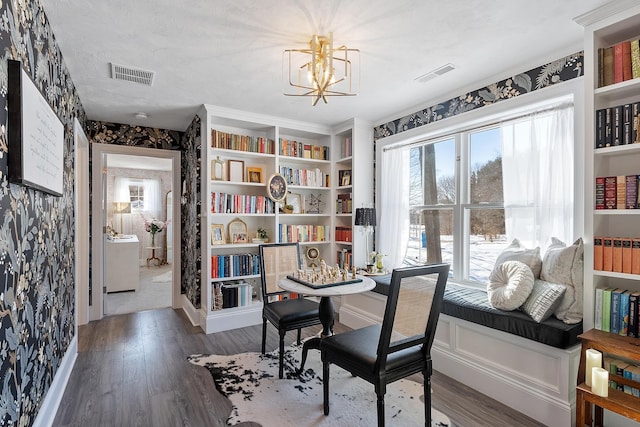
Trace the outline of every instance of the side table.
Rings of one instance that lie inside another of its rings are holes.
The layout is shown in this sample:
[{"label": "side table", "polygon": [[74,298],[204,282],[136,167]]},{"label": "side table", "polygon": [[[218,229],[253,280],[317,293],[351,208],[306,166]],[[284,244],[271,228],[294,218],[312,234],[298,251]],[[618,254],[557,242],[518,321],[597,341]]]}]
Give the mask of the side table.
[{"label": "side table", "polygon": [[151,260],[152,262],[153,260],[157,261],[157,266],[161,265],[162,261],[157,257],[155,252],[157,249],[161,249],[161,247],[155,246],[149,246],[151,247],[147,247],[147,249],[151,250],[151,257],[150,257],[146,259],[146,264],[148,268]]}]

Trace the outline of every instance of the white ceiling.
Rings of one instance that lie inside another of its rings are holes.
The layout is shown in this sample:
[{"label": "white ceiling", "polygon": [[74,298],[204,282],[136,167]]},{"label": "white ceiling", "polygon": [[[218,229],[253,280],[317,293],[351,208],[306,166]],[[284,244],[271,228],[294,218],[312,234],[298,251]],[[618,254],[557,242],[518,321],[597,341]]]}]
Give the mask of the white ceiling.
[{"label": "white ceiling", "polygon": [[[89,119],[185,131],[201,104],[209,104],[292,119],[332,125],[357,116],[378,124],[537,66],[583,49],[583,30],[573,18],[607,2],[602,0],[359,0],[76,0],[41,0],[64,58]],[[325,34],[333,30],[335,46],[344,44],[361,52],[361,74],[359,95],[355,97],[335,97],[312,108],[310,98],[286,97],[282,94],[282,54],[284,49],[305,47],[313,34]],[[156,72],[152,87],[110,79],[110,62]],[[415,82],[416,78],[447,63],[456,65],[454,71],[425,83]],[[148,113],[148,120],[139,120],[133,116],[138,112]]]}]

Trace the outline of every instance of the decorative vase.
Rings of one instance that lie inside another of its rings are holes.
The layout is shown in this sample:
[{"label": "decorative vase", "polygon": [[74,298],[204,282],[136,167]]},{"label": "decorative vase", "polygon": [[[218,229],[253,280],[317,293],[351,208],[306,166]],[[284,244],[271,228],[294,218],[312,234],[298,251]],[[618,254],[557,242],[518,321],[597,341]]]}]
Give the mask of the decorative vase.
[{"label": "decorative vase", "polygon": [[152,232],[151,233],[151,246],[155,246],[155,237],[156,233]]},{"label": "decorative vase", "polygon": [[377,254],[375,258],[376,263],[376,267],[378,271],[379,272],[383,272],[384,269],[383,260],[384,255],[382,254]]}]

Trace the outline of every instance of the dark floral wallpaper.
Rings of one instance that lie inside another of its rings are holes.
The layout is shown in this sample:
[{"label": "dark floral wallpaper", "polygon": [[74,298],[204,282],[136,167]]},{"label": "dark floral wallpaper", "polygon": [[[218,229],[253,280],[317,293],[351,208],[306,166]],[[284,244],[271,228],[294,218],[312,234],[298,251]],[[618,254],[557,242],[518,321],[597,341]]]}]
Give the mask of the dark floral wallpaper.
[{"label": "dark floral wallpaper", "polygon": [[[75,277],[74,155],[73,120],[76,116],[82,125],[85,120],[85,113],[42,8],[34,1],[2,1],[0,5],[0,43],[2,55],[0,62],[0,344],[0,425],[28,426],[33,424],[44,399],[60,366],[63,357],[74,337]],[[64,152],[63,195],[58,197],[8,182],[8,158],[11,154],[7,145],[7,59],[19,59],[24,67],[64,125]]]},{"label": "dark floral wallpaper", "polygon": [[197,115],[186,131],[182,141],[182,178],[184,185],[181,208],[182,224],[182,240],[181,244],[182,258],[182,276],[181,291],[189,300],[195,308],[199,309],[201,305],[201,245],[200,240],[201,236],[200,223],[201,201],[201,182],[200,178],[201,158],[201,120]]},{"label": "dark floral wallpaper", "polygon": [[148,148],[174,150],[180,150],[180,142],[183,133],[178,131],[122,124],[94,121],[87,122],[87,136],[92,143],[112,144]]},{"label": "dark floral wallpaper", "polygon": [[573,54],[474,91],[456,97],[439,104],[431,106],[417,112],[378,126],[374,128],[374,139],[379,139],[396,134],[469,111],[489,105],[582,76],[583,72],[583,51]]}]

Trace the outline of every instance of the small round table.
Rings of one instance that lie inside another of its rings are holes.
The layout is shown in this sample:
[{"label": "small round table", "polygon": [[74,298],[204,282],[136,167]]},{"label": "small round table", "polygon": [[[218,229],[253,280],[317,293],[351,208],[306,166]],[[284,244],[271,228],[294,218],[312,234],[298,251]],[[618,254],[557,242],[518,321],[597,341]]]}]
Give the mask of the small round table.
[{"label": "small round table", "polygon": [[316,289],[290,279],[281,279],[278,283],[279,287],[290,292],[298,293],[303,295],[320,296],[321,298],[319,306],[319,318],[324,328],[319,335],[304,341],[301,365],[299,372],[303,370],[309,348],[319,349],[321,340],[325,337],[333,335],[333,328],[335,317],[334,308],[331,297],[351,294],[355,294],[368,291],[375,287],[375,283],[372,279],[358,275],[357,278],[362,280],[361,282],[327,287]]},{"label": "small round table", "polygon": [[151,257],[150,257],[146,259],[146,264],[148,268],[149,266],[150,261],[156,260],[158,266],[162,264],[162,261],[156,256],[155,252],[157,249],[161,249],[161,247],[157,246],[149,246],[151,247],[147,247],[147,249],[151,250]]}]

